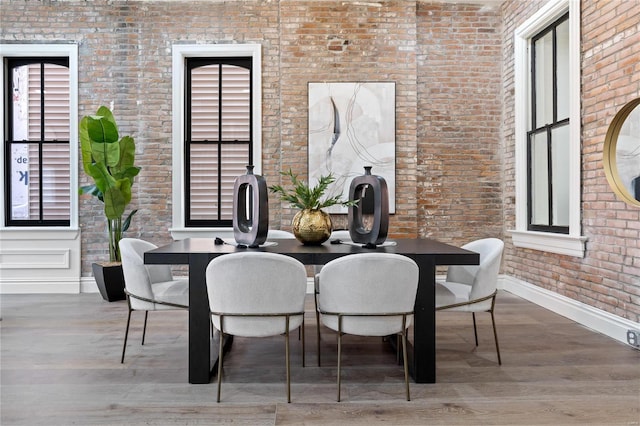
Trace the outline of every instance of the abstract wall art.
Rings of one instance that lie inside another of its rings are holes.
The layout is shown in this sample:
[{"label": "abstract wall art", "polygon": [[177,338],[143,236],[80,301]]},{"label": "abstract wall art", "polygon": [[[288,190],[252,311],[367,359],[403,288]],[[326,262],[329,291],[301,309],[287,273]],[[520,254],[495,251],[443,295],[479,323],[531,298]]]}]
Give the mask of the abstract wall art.
[{"label": "abstract wall art", "polygon": [[[395,213],[395,82],[310,82],[308,89],[308,112],[309,116],[308,135],[308,162],[309,184],[314,185],[320,177],[332,173],[336,180],[326,193],[330,196],[341,195],[343,199],[348,199],[350,183],[353,177],[360,176],[365,166],[372,166],[372,174],[382,176],[388,184],[389,196],[389,213]],[[325,210],[330,213],[347,213],[347,207],[333,206]]]}]

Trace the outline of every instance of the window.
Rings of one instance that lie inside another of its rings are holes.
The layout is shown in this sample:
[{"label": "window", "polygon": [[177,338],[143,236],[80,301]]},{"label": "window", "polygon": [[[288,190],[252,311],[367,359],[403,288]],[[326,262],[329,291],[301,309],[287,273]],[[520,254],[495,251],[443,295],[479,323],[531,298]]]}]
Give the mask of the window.
[{"label": "window", "polygon": [[[77,174],[76,165],[77,126],[74,120],[76,116],[72,111],[76,104],[74,95],[77,79],[71,70],[70,61],[75,71],[77,46],[47,45],[41,49],[36,45],[3,45],[2,51],[3,109],[3,200],[3,227],[68,227],[77,225],[77,204],[74,185]],[[46,50],[47,56],[41,55]]]},{"label": "window", "polygon": [[185,188],[186,226],[232,226],[233,191],[235,178],[246,172],[246,165],[251,163],[252,136],[251,131],[251,58],[187,58],[186,65],[187,70],[185,91],[187,95],[185,108],[186,112],[185,167],[187,171]]},{"label": "window", "polygon": [[531,98],[530,117],[531,129],[527,132],[528,150],[528,229],[569,234],[569,177],[567,164],[569,160],[569,99],[568,95],[569,79],[568,69],[569,55],[569,46],[568,13],[531,39]]},{"label": "window", "polygon": [[174,45],[173,51],[173,226],[171,230],[174,238],[183,238],[213,229],[230,229],[232,225],[233,187],[236,177],[246,173],[246,166],[252,163],[257,174],[261,169],[261,45],[241,44],[225,44],[221,45]]},{"label": "window", "polygon": [[584,256],[586,238],[581,236],[580,178],[580,5],[578,0],[551,0],[516,30],[514,39],[515,134],[516,222],[516,228],[510,232],[515,246],[580,257]]}]

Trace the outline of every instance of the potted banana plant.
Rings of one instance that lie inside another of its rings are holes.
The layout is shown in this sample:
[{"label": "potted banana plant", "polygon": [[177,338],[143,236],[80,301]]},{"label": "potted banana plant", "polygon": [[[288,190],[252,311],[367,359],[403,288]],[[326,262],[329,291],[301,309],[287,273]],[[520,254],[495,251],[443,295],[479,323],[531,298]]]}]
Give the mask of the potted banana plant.
[{"label": "potted banana plant", "polygon": [[125,215],[126,209],[131,202],[134,179],[140,172],[140,167],[135,166],[135,142],[131,136],[120,136],[117,124],[113,115],[109,108],[101,106],[94,115],[84,116],[80,121],[79,134],[84,172],[92,179],[93,183],[79,188],[79,193],[92,195],[103,203],[107,227],[109,258],[109,262],[93,263],[92,268],[96,282],[103,298],[108,301],[121,300],[125,298],[119,243],[137,210],[133,210]]}]

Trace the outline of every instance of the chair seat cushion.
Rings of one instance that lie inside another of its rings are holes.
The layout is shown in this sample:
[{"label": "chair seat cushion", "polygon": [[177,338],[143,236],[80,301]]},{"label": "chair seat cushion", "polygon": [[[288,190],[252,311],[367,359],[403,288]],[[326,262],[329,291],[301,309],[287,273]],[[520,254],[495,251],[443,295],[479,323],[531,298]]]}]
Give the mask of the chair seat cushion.
[{"label": "chair seat cushion", "polygon": [[[189,304],[189,290],[188,279],[178,279],[176,280],[166,281],[154,283],[152,285],[152,290],[154,294],[154,299],[162,302],[166,302],[188,306]],[[155,304],[155,310],[172,309],[176,309],[173,307],[160,304]]]}]

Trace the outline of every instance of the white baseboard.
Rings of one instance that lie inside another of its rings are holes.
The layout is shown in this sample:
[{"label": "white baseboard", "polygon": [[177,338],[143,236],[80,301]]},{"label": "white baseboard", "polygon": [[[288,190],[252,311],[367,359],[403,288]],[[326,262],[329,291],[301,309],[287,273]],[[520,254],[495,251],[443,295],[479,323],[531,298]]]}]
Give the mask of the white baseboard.
[{"label": "white baseboard", "polygon": [[99,291],[94,277],[82,277],[80,281],[80,293],[98,293]]},{"label": "white baseboard", "polygon": [[5,281],[0,279],[0,294],[76,294],[80,292],[80,282],[76,280],[48,278],[49,279],[34,279],[20,280],[12,279]]},{"label": "white baseboard", "polygon": [[634,322],[582,303],[546,289],[536,286],[516,278],[502,275],[499,280],[499,288],[509,292],[533,303],[574,321],[582,325],[628,345],[626,335],[628,329],[640,330],[640,323]]}]

